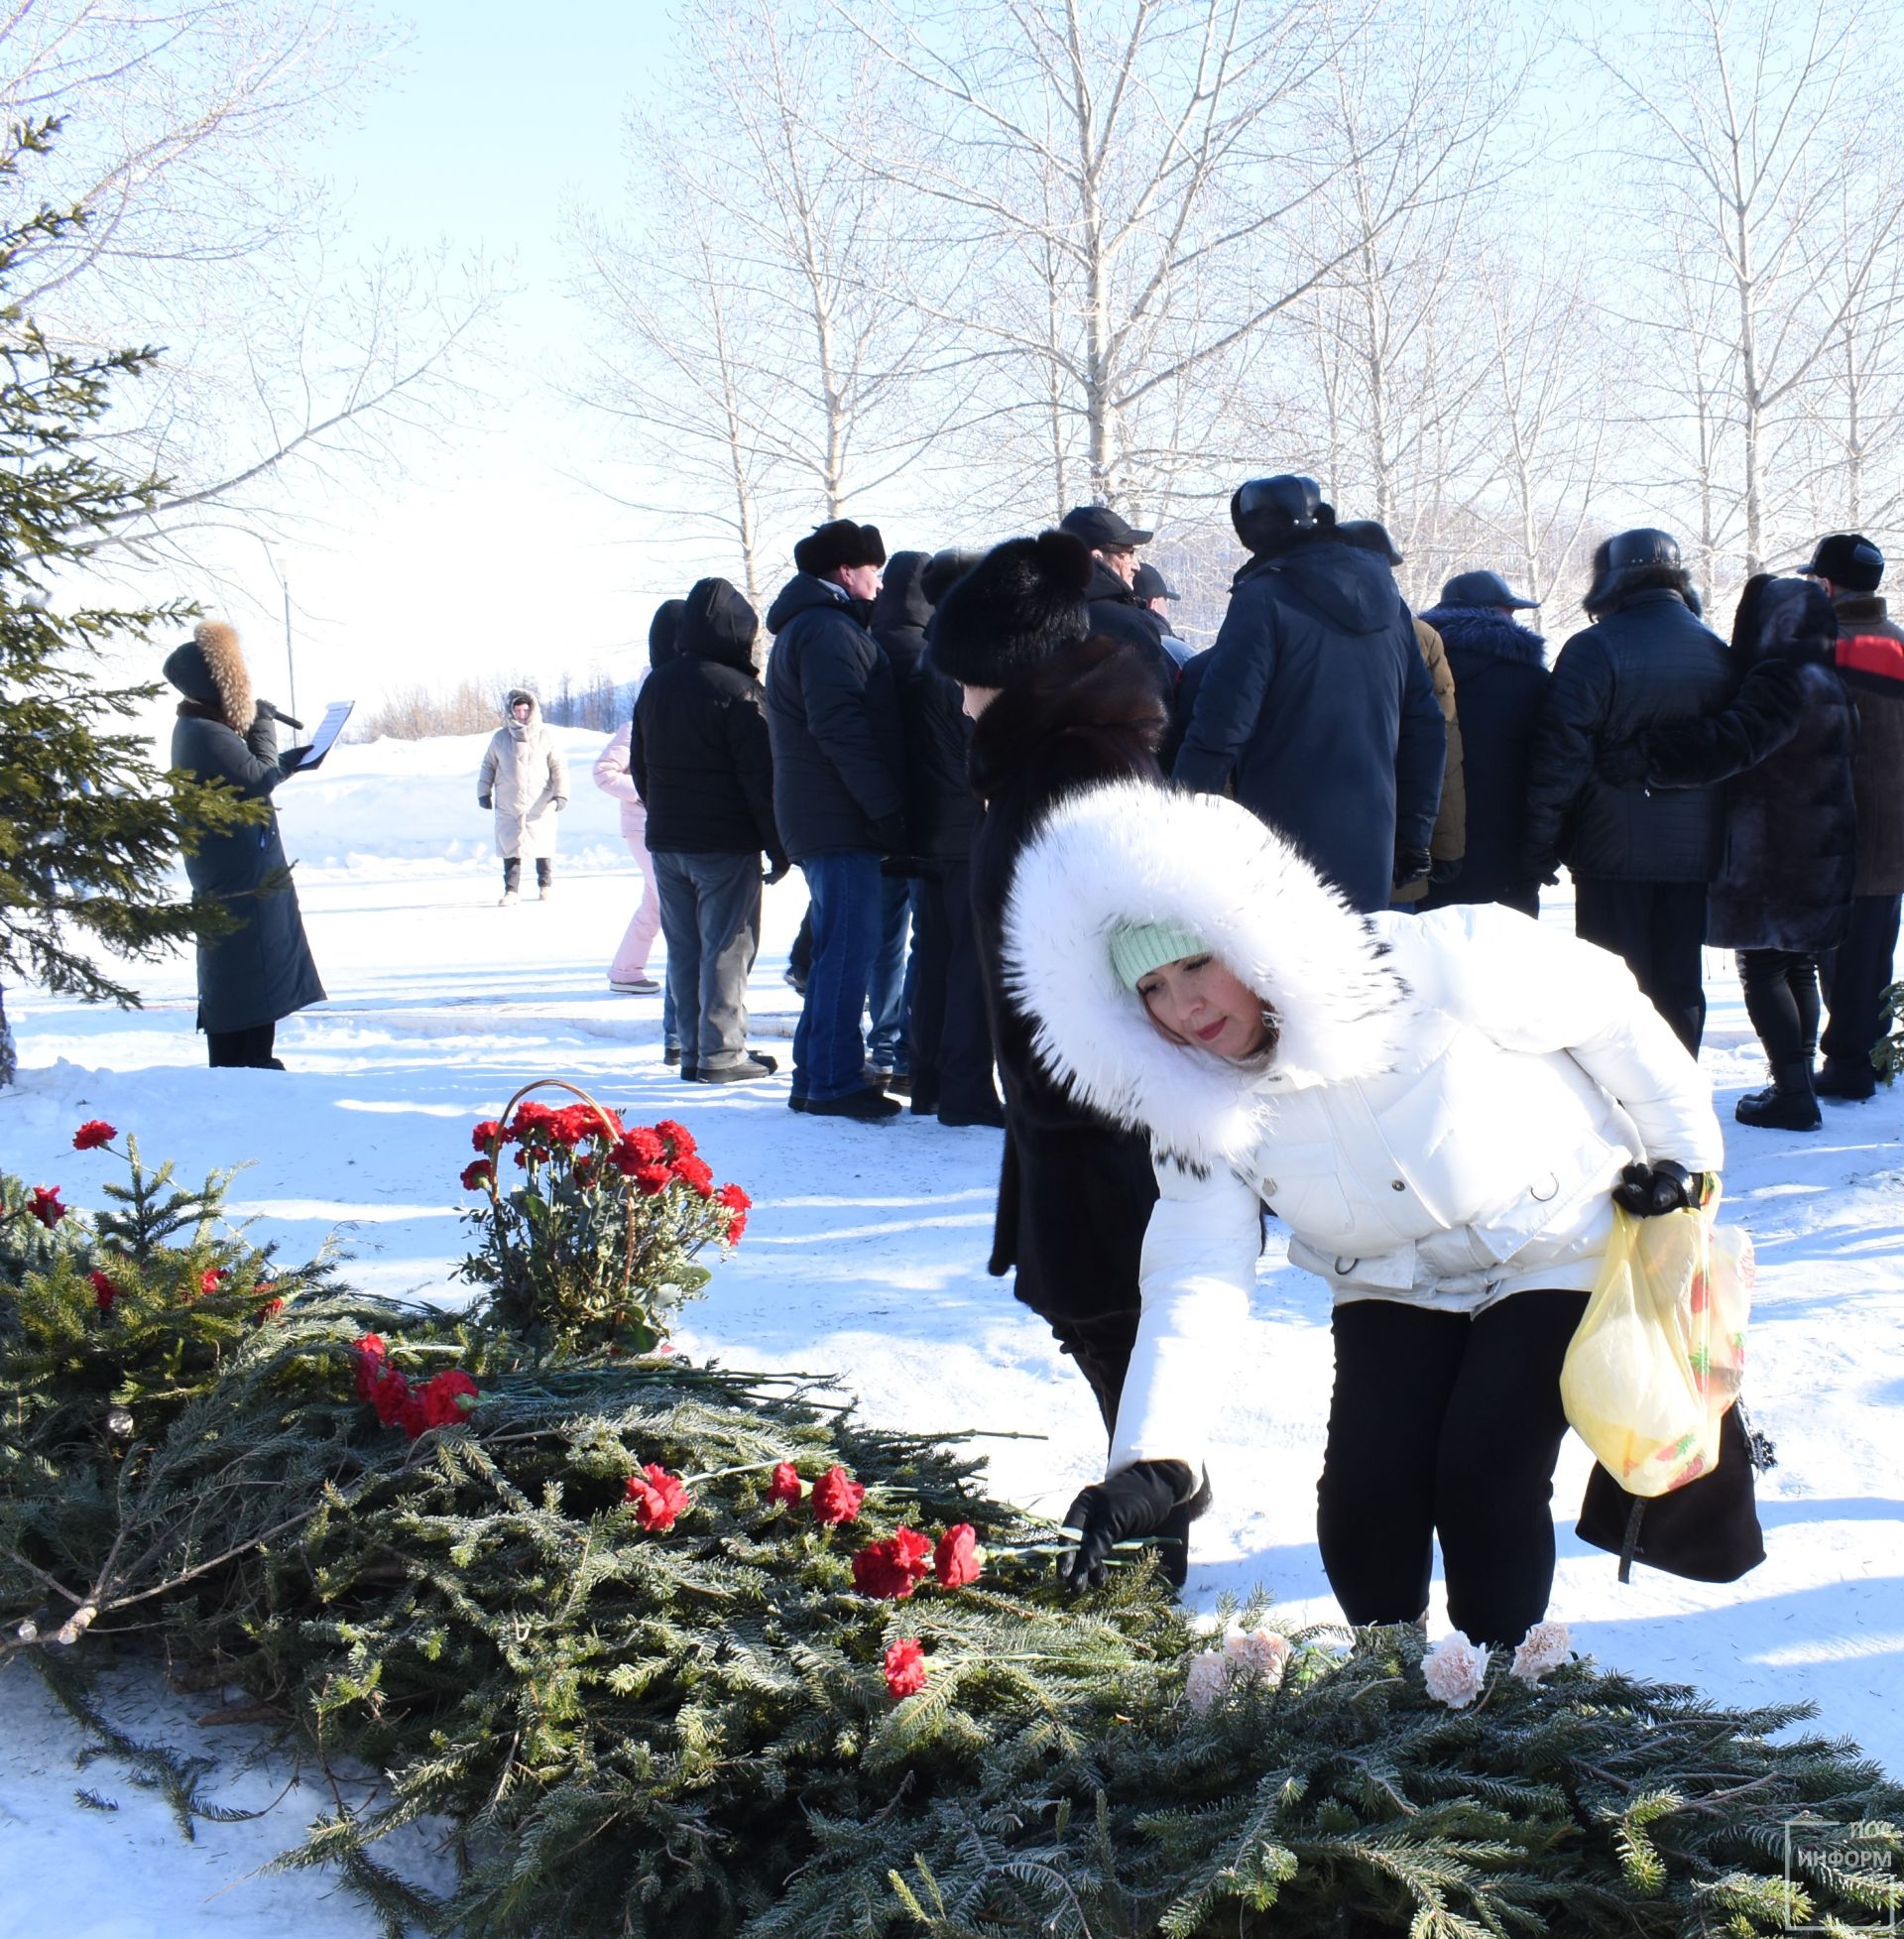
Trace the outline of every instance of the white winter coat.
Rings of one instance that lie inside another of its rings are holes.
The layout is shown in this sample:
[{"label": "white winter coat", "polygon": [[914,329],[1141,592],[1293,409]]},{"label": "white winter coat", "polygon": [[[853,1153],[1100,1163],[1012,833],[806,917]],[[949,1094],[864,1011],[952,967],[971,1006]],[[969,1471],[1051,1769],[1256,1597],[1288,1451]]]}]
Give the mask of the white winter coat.
[{"label": "white winter coat", "polygon": [[[478,797],[493,797],[497,848],[501,856],[531,859],[553,856],[556,848],[556,813],[569,796],[564,759],[546,730],[536,697],[515,689],[505,701],[505,724],[492,738],[479,770]],[[508,711],[518,698],[531,700],[530,720],[519,724]]]},{"label": "white winter coat", "polygon": [[[1037,1051],[1083,1101],[1151,1136],[1160,1192],[1143,1246],[1141,1319],[1113,1443],[1111,1472],[1141,1458],[1201,1459],[1212,1373],[1231,1359],[1254,1275],[1263,1206],[1289,1228],[1291,1260],[1328,1279],[1338,1301],[1375,1296],[1470,1313],[1523,1289],[1591,1287],[1612,1224],[1609,1191],[1624,1164],[1652,1156],[1717,1169],[1724,1150],[1709,1083],[1615,956],[1499,906],[1453,907],[1427,914],[1356,914],[1287,843],[1234,802],[1123,784],[1075,797],[1053,815],[1020,857],[1007,912],[1006,971],[1037,1029]],[[1105,939],[1121,921],[1165,921],[1196,935],[1277,1014],[1275,1055],[1255,1071],[1166,1039],[1111,967]]]},{"label": "white winter coat", "polygon": [[633,718],[623,723],[598,756],[592,770],[595,785],[619,803],[622,835],[633,849],[645,855],[646,809],[633,779],[631,750]]}]

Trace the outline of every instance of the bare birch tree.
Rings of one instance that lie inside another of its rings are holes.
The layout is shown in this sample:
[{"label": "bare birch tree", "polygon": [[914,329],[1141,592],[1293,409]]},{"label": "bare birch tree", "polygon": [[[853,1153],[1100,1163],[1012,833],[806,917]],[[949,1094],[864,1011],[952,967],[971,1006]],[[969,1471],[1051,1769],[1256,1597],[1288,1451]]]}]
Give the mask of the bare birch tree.
[{"label": "bare birch tree", "polygon": [[1631,304],[1608,300],[1617,321],[1647,334],[1651,405],[1639,419],[1659,435],[1659,482],[1701,495],[1701,544],[1721,575],[1756,571],[1803,544],[1814,518],[1809,447],[1836,362],[1876,323],[1889,328],[1887,301],[1904,232],[1904,186],[1890,163],[1896,141],[1872,123],[1868,76],[1896,61],[1895,31],[1883,9],[1848,0],[1677,0],[1650,33],[1605,41],[1595,50],[1625,127],[1625,231],[1649,269]]},{"label": "bare birch tree", "polygon": [[495,300],[486,274],[416,257],[338,265],[326,250],[329,208],[298,165],[303,144],[323,132],[370,77],[388,40],[341,0],[14,0],[0,9],[0,111],[14,119],[59,118],[59,138],[39,191],[88,217],[22,261],[24,299],[58,345],[87,352],[123,340],[159,337],[163,358],[133,404],[142,414],[110,426],[111,463],[173,478],[177,491],[103,540],[147,553],[175,548],[183,530],[208,521],[253,525],[284,511],[286,471],[366,457],[387,464],[398,428],[441,422],[458,400],[452,365]]}]

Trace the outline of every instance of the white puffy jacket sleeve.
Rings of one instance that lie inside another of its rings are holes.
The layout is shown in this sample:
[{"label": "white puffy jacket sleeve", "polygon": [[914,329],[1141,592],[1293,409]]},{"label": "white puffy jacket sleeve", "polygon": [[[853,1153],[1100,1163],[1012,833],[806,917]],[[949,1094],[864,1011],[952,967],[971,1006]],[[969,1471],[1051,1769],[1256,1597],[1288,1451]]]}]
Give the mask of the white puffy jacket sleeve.
[{"label": "white puffy jacket sleeve", "polygon": [[[1620,1104],[1639,1132],[1648,1159],[1673,1159],[1693,1170],[1720,1169],[1725,1149],[1710,1079],[1641,991],[1620,957],[1500,906],[1451,907],[1411,921],[1441,928],[1452,947],[1437,952],[1444,969],[1442,990],[1420,993],[1512,1050],[1539,1053],[1566,1052]],[[1406,940],[1398,952],[1408,975]]]},{"label": "white puffy jacket sleeve", "polygon": [[1211,1415],[1241,1340],[1261,1242],[1260,1206],[1256,1191],[1225,1166],[1200,1177],[1160,1158],[1155,1167],[1159,1192],[1146,1229],[1140,1267],[1141,1313],[1117,1418],[1106,1474],[1115,1474],[1137,1460],[1184,1460],[1196,1474],[1204,1464]]}]

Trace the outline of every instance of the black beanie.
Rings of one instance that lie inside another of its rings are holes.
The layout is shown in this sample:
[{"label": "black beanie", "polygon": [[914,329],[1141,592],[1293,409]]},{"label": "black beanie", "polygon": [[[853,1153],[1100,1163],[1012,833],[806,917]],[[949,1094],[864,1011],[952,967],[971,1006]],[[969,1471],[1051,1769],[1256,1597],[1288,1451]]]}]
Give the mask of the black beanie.
[{"label": "black beanie", "polygon": [[886,564],[887,552],[878,527],[842,519],[823,524],[794,545],[794,560],[798,571],[821,578],[841,567]]},{"label": "black beanie", "polygon": [[1091,553],[1081,541],[1063,532],[1048,529],[1037,537],[1013,540],[996,546],[951,586],[935,609],[928,655],[933,667],[962,684],[1000,689],[1037,670],[1061,646],[1088,638],[1091,627],[1084,593],[1094,567]]}]

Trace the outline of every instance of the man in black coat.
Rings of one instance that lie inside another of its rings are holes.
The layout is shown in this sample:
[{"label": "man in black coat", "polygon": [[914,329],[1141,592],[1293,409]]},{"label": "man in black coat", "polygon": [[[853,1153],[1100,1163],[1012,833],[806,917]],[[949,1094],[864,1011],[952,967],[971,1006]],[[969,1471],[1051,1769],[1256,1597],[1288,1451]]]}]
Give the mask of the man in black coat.
[{"label": "man in black coat", "polygon": [[1097,635],[1127,641],[1140,650],[1144,664],[1151,668],[1167,706],[1173,692],[1179,661],[1164,645],[1168,627],[1133,583],[1139,570],[1135,548],[1151,542],[1154,532],[1132,528],[1109,506],[1077,506],[1065,515],[1058,529],[1080,540],[1090,551],[1093,570],[1085,593],[1091,629]]},{"label": "man in black coat", "polygon": [[1878,593],[1886,563],[1879,547],[1859,534],[1834,534],[1821,541],[1805,573],[1823,584],[1834,605],[1838,629],[1837,668],[1857,709],[1859,729],[1854,770],[1857,848],[1856,875],[1847,934],[1824,962],[1830,1018],[1820,1042],[1825,1061],[1814,1082],[1817,1096],[1858,1102],[1873,1097],[1877,1079],[1870,1055],[1885,1032],[1881,996],[1892,979],[1904,889],[1904,631],[1889,619],[1886,602]]},{"label": "man in black coat", "polygon": [[[976,716],[971,775],[985,804],[972,864],[973,911],[1005,1095],[1006,1140],[990,1272],[1014,1273],[1015,1295],[1042,1317],[1092,1387],[1109,1432],[1113,1428],[1140,1313],[1139,1259],[1156,1187],[1146,1137],[1120,1130],[1068,1096],[1033,1052],[1033,1026],[1003,987],[1003,914],[1018,853],[1044,815],[1064,794],[1103,780],[1160,777],[1154,753],[1166,719],[1143,650],[1132,642],[1089,633],[1090,556],[1069,534],[1050,532],[999,545],[947,592],[933,616],[930,662],[964,687],[966,709]],[[1188,1521],[1204,1503],[1197,1478],[1174,1463],[1139,1463],[1080,1496],[1066,1520],[1074,1528],[1113,1515],[1129,1535],[1159,1534],[1164,1569],[1179,1584],[1187,1566]]]},{"label": "man in black coat", "polygon": [[1500,575],[1488,569],[1457,574],[1444,583],[1437,606],[1419,617],[1440,634],[1459,699],[1466,800],[1464,861],[1459,877],[1430,888],[1421,906],[1425,910],[1452,905],[1497,903],[1537,916],[1540,881],[1521,872],[1531,732],[1546,692],[1548,675],[1542,636],[1517,622],[1515,614],[1539,603],[1514,594]]},{"label": "man in black coat", "polygon": [[1718,786],[1654,792],[1613,785],[1597,772],[1604,752],[1650,729],[1704,715],[1726,704],[1737,681],[1726,642],[1702,623],[1699,599],[1674,540],[1662,531],[1640,528],[1604,541],[1595,554],[1594,580],[1583,603],[1593,624],[1567,642],[1555,665],[1531,740],[1522,874],[1533,881],[1551,881],[1564,860],[1576,880],[1576,934],[1621,956],[1661,1015],[1693,1053],[1699,1048],[1706,1011],[1702,967],[1708,886],[1718,868],[1725,808]]},{"label": "man in black coat", "polygon": [[776,881],[789,867],[774,818],[772,759],[762,693],[753,666],[759,619],[745,598],[724,578],[699,580],[682,603],[671,658],[651,672],[636,700],[629,770],[647,810],[647,846],[654,864],[671,1004],[683,1052],[683,1078],[719,1084],[766,1077],[775,1065],[747,1053],[746,986],[759,946],[764,851]]},{"label": "man in black coat", "polygon": [[765,684],[774,763],[774,813],[787,852],[801,867],[812,903],[813,956],[793,1045],[792,1109],[814,1114],[880,1122],[902,1108],[869,1077],[861,1023],[881,946],[885,901],[881,861],[905,849],[902,742],[892,664],[866,626],[887,555],[878,528],[841,519],[822,526],[795,545],[796,571],[769,610],[768,625],[776,637]]},{"label": "man in black coat", "polygon": [[968,772],[974,723],[964,711],[962,688],[927,662],[926,651],[934,604],[982,555],[950,549],[933,555],[905,550],[890,556],[871,627],[892,664],[905,746],[907,849],[913,888],[913,944],[907,1000],[911,1111],[951,1126],[1004,1125],[994,1082],[992,1043],[970,909],[970,860],[981,808]]},{"label": "man in black coat", "polygon": [[1212,650],[1191,663],[1200,682],[1172,773],[1181,785],[1217,793],[1233,782],[1238,800],[1301,845],[1315,865],[1364,912],[1386,909],[1396,889],[1427,876],[1447,747],[1446,725],[1406,608],[1384,559],[1337,541],[1334,514],[1308,478],[1281,476],[1250,481],[1232,497],[1232,522],[1252,558],[1236,574],[1230,606]]}]

